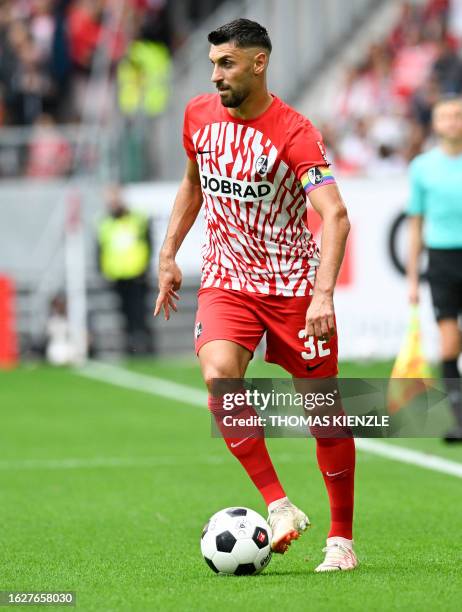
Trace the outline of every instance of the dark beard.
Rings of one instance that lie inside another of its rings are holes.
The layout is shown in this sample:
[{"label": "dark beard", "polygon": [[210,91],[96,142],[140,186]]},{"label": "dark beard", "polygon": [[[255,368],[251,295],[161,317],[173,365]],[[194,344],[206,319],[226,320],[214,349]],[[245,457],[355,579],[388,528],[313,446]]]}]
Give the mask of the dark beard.
[{"label": "dark beard", "polygon": [[221,102],[224,107],[232,108],[236,108],[240,106],[244,102],[248,95],[247,92],[233,92],[229,98],[225,99],[221,98]]}]

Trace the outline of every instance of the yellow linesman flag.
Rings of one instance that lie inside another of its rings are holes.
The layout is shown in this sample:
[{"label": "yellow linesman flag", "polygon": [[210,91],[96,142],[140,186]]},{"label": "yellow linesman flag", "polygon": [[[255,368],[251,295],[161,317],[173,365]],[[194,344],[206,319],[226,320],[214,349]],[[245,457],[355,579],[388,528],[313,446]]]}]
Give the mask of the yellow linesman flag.
[{"label": "yellow linesman flag", "polygon": [[417,305],[413,305],[410,310],[410,314],[409,321],[403,343],[395,361],[392,371],[390,383],[388,389],[388,411],[392,414],[397,412],[419,394],[423,393],[427,390],[426,380],[431,378],[431,371],[423,350],[420,323],[419,310]]}]

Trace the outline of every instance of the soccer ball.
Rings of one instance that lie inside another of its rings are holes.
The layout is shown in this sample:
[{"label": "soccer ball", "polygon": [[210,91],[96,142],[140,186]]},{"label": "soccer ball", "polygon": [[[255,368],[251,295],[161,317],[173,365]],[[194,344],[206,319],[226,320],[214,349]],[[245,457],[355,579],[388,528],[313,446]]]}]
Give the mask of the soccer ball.
[{"label": "soccer ball", "polygon": [[201,550],[205,561],[216,574],[250,575],[260,573],[268,564],[272,555],[270,544],[271,538],[271,529],[262,516],[250,509],[242,507],[230,507],[222,510],[214,514],[203,528],[201,540]]}]

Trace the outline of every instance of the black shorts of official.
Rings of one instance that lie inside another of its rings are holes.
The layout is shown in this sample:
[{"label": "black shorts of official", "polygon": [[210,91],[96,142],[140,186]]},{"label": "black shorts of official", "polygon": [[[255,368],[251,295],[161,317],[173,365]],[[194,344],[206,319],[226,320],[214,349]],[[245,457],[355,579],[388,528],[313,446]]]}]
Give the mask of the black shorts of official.
[{"label": "black shorts of official", "polygon": [[437,321],[444,319],[457,319],[462,312],[462,249],[428,249],[429,256],[427,276],[429,281],[431,292],[435,316]]}]

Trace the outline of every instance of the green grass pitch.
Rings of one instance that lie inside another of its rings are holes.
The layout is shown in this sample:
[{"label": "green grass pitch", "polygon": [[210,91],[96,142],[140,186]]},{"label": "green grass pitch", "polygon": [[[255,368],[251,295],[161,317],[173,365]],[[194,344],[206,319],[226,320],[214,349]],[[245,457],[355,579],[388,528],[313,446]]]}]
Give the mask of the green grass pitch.
[{"label": "green grass pitch", "polygon": [[[77,609],[85,611],[177,610],[184,611],[337,610],[412,611],[459,610],[462,588],[460,533],[462,528],[462,482],[458,478],[393,461],[362,452],[358,453],[355,541],[361,567],[355,572],[316,576],[312,571],[322,558],[321,551],[328,526],[327,497],[316,464],[313,442],[298,439],[268,440],[269,447],[288,495],[309,514],[313,527],[283,556],[274,556],[267,570],[258,577],[216,577],[201,559],[199,541],[202,526],[213,512],[230,505],[247,505],[265,515],[264,503],[221,440],[211,438],[208,410],[83,378],[70,370],[41,367],[23,367],[0,375],[1,426],[0,431],[0,590],[39,591],[77,591]],[[141,361],[125,365],[140,372],[203,388],[196,363],[189,361]],[[462,462],[462,448],[446,448],[437,440],[401,440],[403,444]],[[342,365],[343,376],[387,376],[390,364]],[[256,362],[248,374],[255,376],[277,375],[279,369]]]}]

